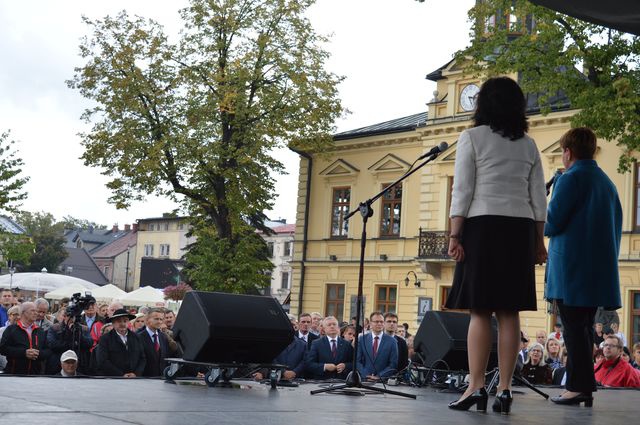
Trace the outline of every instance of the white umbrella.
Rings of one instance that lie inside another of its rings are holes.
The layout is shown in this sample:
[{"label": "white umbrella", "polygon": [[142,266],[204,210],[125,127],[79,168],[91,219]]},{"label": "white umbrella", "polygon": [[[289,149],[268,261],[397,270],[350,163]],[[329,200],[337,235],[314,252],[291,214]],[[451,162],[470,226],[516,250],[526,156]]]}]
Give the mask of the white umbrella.
[{"label": "white umbrella", "polygon": [[78,293],[84,294],[88,289],[81,285],[77,283],[72,283],[70,284],[52,291],[45,294],[44,297],[48,299],[59,300],[63,298],[70,298],[73,294]]},{"label": "white umbrella", "polygon": [[0,288],[19,288],[22,290],[39,291],[42,293],[64,287],[74,283],[84,286],[83,295],[85,290],[93,291],[99,287],[97,285],[85,280],[61,274],[32,272],[24,272],[22,273],[15,273],[12,278],[9,274],[0,276]]},{"label": "white umbrella", "polygon": [[148,286],[144,286],[121,297],[120,300],[123,305],[130,306],[143,306],[141,305],[163,307],[166,305],[163,293],[161,290]]},{"label": "white umbrella", "polygon": [[110,302],[115,299],[122,299],[127,293],[116,286],[112,284],[107,284],[107,285],[100,287],[92,292],[92,296],[98,301],[105,302]]}]

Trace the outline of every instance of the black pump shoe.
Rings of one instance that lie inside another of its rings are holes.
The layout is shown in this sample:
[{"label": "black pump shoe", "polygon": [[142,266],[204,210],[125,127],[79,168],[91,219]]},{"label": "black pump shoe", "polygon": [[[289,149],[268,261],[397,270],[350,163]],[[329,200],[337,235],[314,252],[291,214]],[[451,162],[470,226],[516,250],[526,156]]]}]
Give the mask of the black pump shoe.
[{"label": "black pump shoe", "polygon": [[512,395],[510,390],[504,389],[500,394],[496,395],[495,401],[492,406],[492,410],[495,412],[500,413],[507,416],[510,412],[511,406],[513,400]]},{"label": "black pump shoe", "polygon": [[488,399],[488,395],[484,387],[480,389],[475,391],[472,394],[465,398],[449,403],[448,408],[456,410],[467,410],[474,405],[476,405],[476,410],[481,411],[486,411],[487,407]]},{"label": "black pump shoe", "polygon": [[593,397],[591,393],[581,393],[578,395],[573,397],[569,397],[565,398],[561,396],[552,397],[551,401],[557,404],[564,405],[578,405],[583,402],[585,407],[593,407]]}]

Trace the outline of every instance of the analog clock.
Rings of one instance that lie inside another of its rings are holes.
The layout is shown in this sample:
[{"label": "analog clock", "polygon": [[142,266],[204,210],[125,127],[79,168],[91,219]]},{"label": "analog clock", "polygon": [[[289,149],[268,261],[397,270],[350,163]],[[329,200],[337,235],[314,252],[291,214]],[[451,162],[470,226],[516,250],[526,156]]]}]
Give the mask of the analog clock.
[{"label": "analog clock", "polygon": [[476,97],[480,89],[476,84],[468,84],[462,89],[460,93],[459,104],[463,111],[468,112],[473,111],[476,106]]}]

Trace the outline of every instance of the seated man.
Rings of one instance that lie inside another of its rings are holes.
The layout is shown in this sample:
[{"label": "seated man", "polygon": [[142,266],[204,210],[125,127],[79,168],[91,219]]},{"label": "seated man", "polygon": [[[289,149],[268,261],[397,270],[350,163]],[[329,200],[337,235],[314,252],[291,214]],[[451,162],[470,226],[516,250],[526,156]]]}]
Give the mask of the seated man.
[{"label": "seated man", "polygon": [[78,364],[78,357],[75,352],[71,350],[68,350],[61,354],[60,361],[60,366],[61,370],[58,374],[64,377],[73,377],[78,376],[77,372]]},{"label": "seated man", "polygon": [[146,358],[142,344],[136,333],[128,329],[128,322],[135,317],[124,309],[118,309],[107,319],[107,323],[113,323],[113,330],[104,334],[100,339],[99,343],[95,351],[98,371],[105,376],[119,376],[127,378],[133,378],[142,376],[146,365]]},{"label": "seated man", "polygon": [[398,347],[395,339],[383,333],[384,323],[384,318],[381,312],[373,312],[370,316],[369,321],[371,328],[371,332],[359,337],[359,348],[358,349],[357,368],[363,380],[377,381],[381,378],[386,378],[398,372]]},{"label": "seated man", "polygon": [[305,362],[305,368],[306,376],[311,379],[329,379],[334,378],[345,379],[353,366],[353,349],[350,343],[339,336],[339,328],[337,319],[332,316],[328,316],[324,321],[324,328],[325,336],[313,341],[307,355]]},{"label": "seated man", "polygon": [[604,358],[599,363],[594,366],[595,376],[596,381],[601,385],[608,387],[629,387],[640,388],[640,370],[635,369],[631,364],[621,359],[622,347],[622,341],[616,335],[610,335],[605,339],[603,348]]},{"label": "seated man", "polygon": [[[302,377],[304,370],[304,358],[307,350],[307,346],[303,340],[294,337],[292,341],[273,361],[274,364],[286,365],[286,368],[282,375],[281,380],[285,380],[290,381],[296,378]],[[254,379],[259,381],[267,377],[269,371],[266,369],[262,369],[253,375]]]}]

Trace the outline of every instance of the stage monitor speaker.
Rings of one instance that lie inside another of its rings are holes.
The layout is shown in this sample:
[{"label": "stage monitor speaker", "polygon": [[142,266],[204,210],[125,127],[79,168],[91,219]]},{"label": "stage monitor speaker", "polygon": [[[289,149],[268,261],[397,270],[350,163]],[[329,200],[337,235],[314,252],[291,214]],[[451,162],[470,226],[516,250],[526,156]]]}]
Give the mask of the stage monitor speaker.
[{"label": "stage monitor speaker", "polygon": [[294,330],[286,314],[276,299],[269,296],[253,296],[211,292],[189,291],[183,301],[173,329],[175,339],[183,350],[183,359],[190,361],[213,363],[269,363],[289,345],[294,337]]},{"label": "stage monitor speaker", "polygon": [[[462,370],[468,371],[467,342],[467,336],[470,319],[468,314],[455,312],[427,311],[414,338],[414,350],[423,357],[425,367],[439,369]],[[497,321],[492,316],[492,344],[488,367],[488,371],[497,366]]]}]

